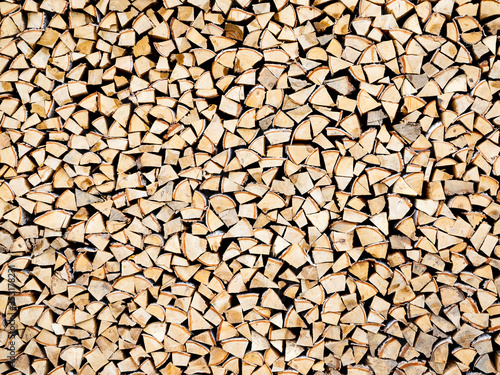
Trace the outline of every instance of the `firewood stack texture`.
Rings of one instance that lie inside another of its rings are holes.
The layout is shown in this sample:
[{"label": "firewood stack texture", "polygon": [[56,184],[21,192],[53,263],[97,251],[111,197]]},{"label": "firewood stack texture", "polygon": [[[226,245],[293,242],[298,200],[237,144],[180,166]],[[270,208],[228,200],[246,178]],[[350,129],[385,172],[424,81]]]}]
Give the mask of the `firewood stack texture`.
[{"label": "firewood stack texture", "polygon": [[491,374],[500,373],[500,144],[500,45],[500,3],[495,0],[99,0],[3,0],[0,9],[0,373],[13,375],[178,374],[249,375],[430,375]]}]

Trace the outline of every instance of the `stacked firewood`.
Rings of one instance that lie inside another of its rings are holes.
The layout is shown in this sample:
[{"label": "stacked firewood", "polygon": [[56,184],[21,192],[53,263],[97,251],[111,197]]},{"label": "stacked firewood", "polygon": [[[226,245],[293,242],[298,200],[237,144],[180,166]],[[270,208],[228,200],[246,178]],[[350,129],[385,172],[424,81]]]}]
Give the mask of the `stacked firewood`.
[{"label": "stacked firewood", "polygon": [[273,374],[424,375],[494,374],[500,372],[500,190],[500,60],[499,56],[500,4],[497,0],[261,0],[22,0],[3,0],[0,9],[0,374],[32,375],[157,374],[269,375]]}]

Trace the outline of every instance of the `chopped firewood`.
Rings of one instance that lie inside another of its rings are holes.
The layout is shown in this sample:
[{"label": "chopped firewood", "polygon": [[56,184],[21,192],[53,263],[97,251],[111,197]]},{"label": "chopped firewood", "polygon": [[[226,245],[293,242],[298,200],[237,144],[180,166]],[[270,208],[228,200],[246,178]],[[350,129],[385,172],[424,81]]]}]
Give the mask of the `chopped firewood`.
[{"label": "chopped firewood", "polygon": [[278,1],[72,0],[9,1],[0,2],[0,329],[0,372],[7,374],[243,374],[451,375],[500,373],[499,345],[500,195],[500,66],[499,57],[500,3],[496,0]]}]

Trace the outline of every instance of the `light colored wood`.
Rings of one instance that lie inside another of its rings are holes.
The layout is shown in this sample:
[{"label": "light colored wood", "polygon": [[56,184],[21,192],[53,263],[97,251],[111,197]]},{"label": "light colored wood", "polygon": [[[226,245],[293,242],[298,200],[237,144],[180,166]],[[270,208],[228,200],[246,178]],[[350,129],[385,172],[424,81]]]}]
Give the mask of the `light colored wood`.
[{"label": "light colored wood", "polygon": [[29,0],[0,2],[0,315],[0,372],[31,374],[252,374],[445,375],[500,372],[496,333],[500,326],[498,300],[500,133],[498,38],[500,6],[497,0],[461,1],[290,1],[138,1]]}]

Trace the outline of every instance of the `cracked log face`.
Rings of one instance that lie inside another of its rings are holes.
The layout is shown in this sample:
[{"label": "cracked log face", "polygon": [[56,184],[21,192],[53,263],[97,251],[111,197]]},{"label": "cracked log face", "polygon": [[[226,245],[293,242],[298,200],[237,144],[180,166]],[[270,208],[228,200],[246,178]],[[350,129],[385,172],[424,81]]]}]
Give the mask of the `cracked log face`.
[{"label": "cracked log face", "polygon": [[0,0],[0,373],[16,375],[212,374],[217,375],[434,375],[491,374],[500,373],[500,256],[499,233],[500,117],[499,2],[494,0],[261,0],[69,0]]}]

